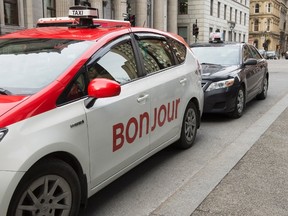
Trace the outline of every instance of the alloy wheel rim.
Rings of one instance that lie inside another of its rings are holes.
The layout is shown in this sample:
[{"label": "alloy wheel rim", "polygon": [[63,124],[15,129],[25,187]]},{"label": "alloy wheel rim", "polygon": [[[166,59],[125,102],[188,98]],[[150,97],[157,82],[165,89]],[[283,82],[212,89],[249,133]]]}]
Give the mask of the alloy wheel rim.
[{"label": "alloy wheel rim", "polygon": [[185,136],[187,141],[190,142],[192,141],[195,135],[196,125],[196,114],[194,110],[195,109],[189,109],[187,112],[185,120]]},{"label": "alloy wheel rim", "polygon": [[59,176],[53,175],[46,175],[34,181],[29,187],[23,194],[17,207],[16,216],[21,216],[29,214],[30,215],[53,216],[69,216],[72,204],[72,192],[70,187],[67,181],[63,178]]},{"label": "alloy wheel rim", "polygon": [[240,89],[237,97],[237,109],[238,113],[242,113],[244,106],[244,93],[242,89]]}]

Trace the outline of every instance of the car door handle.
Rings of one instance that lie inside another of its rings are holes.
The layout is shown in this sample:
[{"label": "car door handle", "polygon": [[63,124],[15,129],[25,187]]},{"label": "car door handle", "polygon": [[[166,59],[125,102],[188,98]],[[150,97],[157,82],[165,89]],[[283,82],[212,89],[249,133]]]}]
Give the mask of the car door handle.
[{"label": "car door handle", "polygon": [[137,98],[137,102],[140,103],[142,103],[146,101],[149,96],[148,94],[144,94],[146,95],[142,95]]},{"label": "car door handle", "polygon": [[180,80],[180,84],[183,85],[185,85],[187,81],[187,78],[184,78]]}]

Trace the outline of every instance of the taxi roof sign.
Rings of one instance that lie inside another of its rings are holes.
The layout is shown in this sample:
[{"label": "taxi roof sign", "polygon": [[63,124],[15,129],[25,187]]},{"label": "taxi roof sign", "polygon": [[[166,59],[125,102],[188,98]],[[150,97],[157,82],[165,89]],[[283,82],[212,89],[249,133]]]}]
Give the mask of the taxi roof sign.
[{"label": "taxi roof sign", "polygon": [[93,8],[84,6],[74,6],[69,8],[69,17],[74,18],[99,18],[99,13],[97,8]]},{"label": "taxi roof sign", "polygon": [[210,33],[210,35],[209,42],[212,43],[223,43],[223,33],[221,33],[218,31]]}]

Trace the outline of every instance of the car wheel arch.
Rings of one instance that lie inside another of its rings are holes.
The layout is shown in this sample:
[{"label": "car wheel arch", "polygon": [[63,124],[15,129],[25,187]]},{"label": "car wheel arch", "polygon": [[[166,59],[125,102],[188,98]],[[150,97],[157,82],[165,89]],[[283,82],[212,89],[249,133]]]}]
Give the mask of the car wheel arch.
[{"label": "car wheel arch", "polygon": [[200,124],[201,120],[200,122],[201,117],[200,104],[197,98],[193,97],[195,98],[191,98],[189,102],[187,103],[186,108],[190,102],[191,103],[192,103],[196,106],[197,110],[197,116],[199,120],[198,123],[197,128],[201,127],[200,126]]},{"label": "car wheel arch", "polygon": [[[26,172],[27,172],[31,169],[38,164],[40,164],[46,161],[50,161],[55,160],[61,161],[67,164],[74,170],[78,177],[80,183],[81,189],[81,198],[80,205],[81,210],[79,211],[83,211],[84,208],[87,204],[88,192],[87,177],[80,162],[75,156],[68,152],[60,151],[56,152],[52,152],[37,159],[33,162],[29,161],[30,165]],[[20,184],[22,179],[18,182],[18,183],[16,187]],[[26,167],[27,165],[28,161],[25,165]]]}]

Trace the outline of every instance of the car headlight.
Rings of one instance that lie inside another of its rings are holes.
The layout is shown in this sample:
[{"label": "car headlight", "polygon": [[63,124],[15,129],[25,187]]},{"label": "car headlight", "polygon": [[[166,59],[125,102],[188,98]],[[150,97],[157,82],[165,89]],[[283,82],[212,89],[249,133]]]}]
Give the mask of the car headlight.
[{"label": "car headlight", "polygon": [[7,133],[8,131],[8,129],[4,128],[5,129],[0,129],[0,142],[2,140]]},{"label": "car headlight", "polygon": [[232,86],[234,83],[234,78],[231,79],[223,80],[216,82],[211,83],[207,89],[206,90],[206,91],[210,91],[218,89],[225,88]]}]

